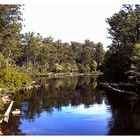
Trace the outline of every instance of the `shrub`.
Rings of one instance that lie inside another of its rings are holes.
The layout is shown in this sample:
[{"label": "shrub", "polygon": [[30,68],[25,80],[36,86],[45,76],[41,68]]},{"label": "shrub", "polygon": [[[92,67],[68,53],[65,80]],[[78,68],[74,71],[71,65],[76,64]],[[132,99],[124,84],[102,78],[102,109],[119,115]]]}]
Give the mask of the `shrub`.
[{"label": "shrub", "polygon": [[31,84],[32,80],[30,76],[25,73],[18,71],[15,67],[13,68],[8,66],[8,65],[7,63],[4,67],[0,67],[0,88],[7,88],[13,91],[21,89],[23,86],[27,86]]}]

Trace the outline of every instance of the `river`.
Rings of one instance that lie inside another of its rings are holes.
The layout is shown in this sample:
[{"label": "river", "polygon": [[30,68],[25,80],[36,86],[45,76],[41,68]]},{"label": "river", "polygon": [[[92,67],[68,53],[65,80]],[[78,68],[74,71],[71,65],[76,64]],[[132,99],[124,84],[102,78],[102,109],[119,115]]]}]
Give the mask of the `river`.
[{"label": "river", "polygon": [[9,122],[1,124],[1,130],[4,135],[94,135],[140,135],[140,109],[139,111],[140,104],[139,100],[130,103],[119,97],[113,97],[109,94],[103,89],[97,87],[97,82],[95,77],[91,76],[78,76],[76,77],[67,77],[56,79],[43,79],[46,85],[46,86],[38,89],[34,89],[25,93],[20,94],[15,98],[16,102],[14,103],[13,110],[17,108],[21,110],[21,116],[10,116]]}]

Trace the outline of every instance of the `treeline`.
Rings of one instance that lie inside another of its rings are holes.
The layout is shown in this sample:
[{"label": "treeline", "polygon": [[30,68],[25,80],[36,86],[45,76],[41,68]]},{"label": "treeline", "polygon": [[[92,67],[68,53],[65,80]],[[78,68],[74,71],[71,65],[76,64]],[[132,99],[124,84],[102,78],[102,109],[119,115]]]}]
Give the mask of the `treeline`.
[{"label": "treeline", "polygon": [[18,88],[22,85],[28,85],[31,80],[30,76],[39,75],[46,75],[51,72],[52,73],[96,73],[100,70],[103,71],[105,79],[113,81],[126,81],[139,82],[140,78],[140,5],[136,4],[132,5],[127,4],[122,7],[118,13],[116,13],[111,17],[106,19],[106,21],[109,25],[108,31],[112,40],[112,44],[108,48],[107,52],[104,51],[102,43],[95,43],[89,40],[85,40],[83,43],[75,42],[63,42],[60,40],[55,40],[51,37],[44,38],[38,33],[30,32],[21,34],[22,26],[22,16],[21,9],[24,7],[21,5],[0,5],[0,87],[17,87],[17,85],[21,85]]},{"label": "treeline", "polygon": [[21,32],[22,28],[22,12],[23,5],[0,5],[0,88],[5,88],[18,89],[23,86],[31,84],[31,76],[40,75],[46,75],[51,72],[52,73],[97,73],[103,62],[105,53],[102,43],[95,43],[89,40],[85,40],[83,43],[75,42],[65,43],[60,40],[55,41],[52,37],[48,37],[44,38],[38,33],[30,32],[22,34]]},{"label": "treeline", "polygon": [[139,83],[140,81],[140,5],[136,4],[132,5],[126,4],[128,5],[123,5],[122,9],[117,13],[115,13],[112,17],[108,18],[107,19],[106,21],[109,25],[108,32],[110,35],[111,40],[112,38],[112,44],[107,48],[109,48],[105,55],[105,58],[103,67],[104,77],[110,81],[124,81],[135,82]]},{"label": "treeline", "polygon": [[54,41],[52,37],[43,38],[38,34],[32,33],[34,32],[24,33],[22,40],[21,47],[20,45],[21,54],[16,61],[16,64],[20,66],[20,67],[29,71],[31,71],[31,73],[44,73],[53,72],[57,73],[62,72],[66,73],[67,72],[73,72],[88,73],[95,72],[98,66],[99,66],[103,63],[104,57],[105,52],[103,48],[103,45],[100,43],[95,44],[95,43],[89,40],[85,40],[85,42],[84,43],[74,42],[68,43],[64,43],[63,44],[61,40]]},{"label": "treeline", "polygon": [[127,4],[122,7],[119,12],[110,17],[105,20],[109,25],[108,32],[112,40],[112,44],[108,48],[107,52],[105,53],[102,43],[95,43],[87,39],[83,43],[77,42],[63,42],[60,40],[55,40],[51,37],[44,38],[38,33],[30,32],[22,34],[21,32],[22,28],[22,5],[0,5],[0,93],[3,88],[7,88],[11,90],[16,90],[21,88],[21,87],[30,85],[32,81],[32,76],[41,75],[46,75],[49,73],[91,73],[95,74],[101,70],[104,74],[104,79],[111,81],[127,81],[136,83],[140,83],[140,5],[136,4],[132,5]]}]

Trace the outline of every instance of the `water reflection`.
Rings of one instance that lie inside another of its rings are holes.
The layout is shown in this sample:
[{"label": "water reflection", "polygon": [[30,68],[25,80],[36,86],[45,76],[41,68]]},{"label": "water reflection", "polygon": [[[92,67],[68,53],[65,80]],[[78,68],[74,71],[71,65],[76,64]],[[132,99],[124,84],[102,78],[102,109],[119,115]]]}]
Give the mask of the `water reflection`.
[{"label": "water reflection", "polygon": [[8,124],[2,124],[1,126],[2,132],[6,135],[109,135],[140,134],[140,110],[139,112],[140,101],[138,100],[132,103],[128,102],[123,99],[118,97],[110,96],[112,94],[107,94],[103,89],[96,88],[97,84],[96,78],[91,76],[83,76],[79,77],[67,77],[59,79],[41,79],[40,81],[45,83],[47,86],[31,91],[27,93],[21,93],[15,98],[17,102],[16,101],[13,108],[20,108],[23,113],[19,116],[11,116]]},{"label": "water reflection", "polygon": [[116,97],[110,97],[110,96],[108,97],[111,107],[110,107],[112,115],[112,116],[109,122],[110,132],[109,130],[109,135],[140,135],[140,109],[139,111],[140,103],[140,99],[138,98],[137,100],[129,102],[124,100],[124,99],[119,98],[119,96],[116,100]]},{"label": "water reflection", "polygon": [[22,118],[31,119],[29,120],[34,120],[34,117],[39,117],[41,112],[44,111],[46,111],[51,114],[52,113],[54,108],[55,108],[59,111],[61,111],[61,108],[65,106],[65,107],[70,105],[75,107],[81,104],[84,104],[84,107],[88,108],[89,106],[95,103],[101,104],[103,100],[103,91],[97,91],[93,88],[94,78],[87,76],[89,77],[78,77],[80,78],[74,77],[68,77],[61,79],[51,79],[46,81],[48,85],[47,87],[43,87],[33,92],[31,97],[30,100],[21,103],[21,105],[23,112]]}]

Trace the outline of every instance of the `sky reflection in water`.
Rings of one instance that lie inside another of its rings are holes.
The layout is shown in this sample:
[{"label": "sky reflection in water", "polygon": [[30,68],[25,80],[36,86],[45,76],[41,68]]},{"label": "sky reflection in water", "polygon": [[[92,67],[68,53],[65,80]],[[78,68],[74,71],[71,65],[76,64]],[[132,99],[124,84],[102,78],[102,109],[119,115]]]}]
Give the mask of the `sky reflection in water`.
[{"label": "sky reflection in water", "polygon": [[107,134],[108,132],[108,120],[110,119],[111,115],[110,111],[108,109],[109,106],[106,105],[103,100],[102,104],[98,104],[90,105],[90,107],[86,108],[85,109],[85,105],[82,104],[77,106],[72,106],[70,105],[66,107],[62,107],[61,110],[53,109],[53,110],[52,114],[50,114],[45,111],[41,113],[40,117],[35,119],[34,122],[29,121],[25,120],[22,121],[22,125],[20,127],[21,130],[28,135],[100,135]]},{"label": "sky reflection in water", "polygon": [[109,93],[100,88],[96,88],[97,83],[95,77],[85,76],[81,77],[67,77],[60,79],[43,79],[48,86],[37,89],[25,94],[18,94],[16,98],[16,102],[14,104],[13,109],[20,108],[23,113],[19,116],[10,116],[9,122],[1,125],[1,130],[4,135],[140,135],[140,109],[139,111],[140,104],[140,99],[138,99],[132,103],[132,102],[125,101],[122,97],[114,96],[116,94]]}]

